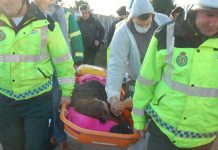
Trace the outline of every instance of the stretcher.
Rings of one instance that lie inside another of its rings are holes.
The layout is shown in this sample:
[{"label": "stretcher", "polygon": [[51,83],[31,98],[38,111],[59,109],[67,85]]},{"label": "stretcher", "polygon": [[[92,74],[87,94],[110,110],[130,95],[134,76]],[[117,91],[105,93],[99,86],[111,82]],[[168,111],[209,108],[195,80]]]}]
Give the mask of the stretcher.
[{"label": "stretcher", "polygon": [[94,131],[82,128],[77,126],[71,122],[66,118],[67,112],[67,106],[64,102],[62,105],[60,116],[60,117],[64,124],[64,129],[65,131],[68,135],[70,137],[81,143],[86,144],[95,144],[100,145],[117,147],[121,148],[125,148],[133,144],[139,140],[140,136],[140,135],[135,133],[133,134],[121,134],[104,132]]},{"label": "stretcher", "polygon": [[[67,106],[64,102],[61,109],[60,117],[64,124],[64,129],[68,136],[81,143],[86,144],[95,144],[100,145],[117,147],[121,148],[125,148],[133,144],[139,140],[140,138],[140,134],[124,134],[110,133],[106,132],[94,131],[82,128],[76,125],[71,122],[66,118],[67,114]],[[103,68],[95,66],[89,65],[82,65],[78,67],[77,66],[76,72],[77,70],[77,74],[76,83],[82,75],[89,74],[90,74],[98,76],[106,77],[106,70]],[[126,110],[124,110],[123,114],[126,119],[129,123],[132,128],[132,121],[130,112]],[[120,99],[123,100],[124,98],[125,93],[123,89],[121,91],[121,95]]]}]

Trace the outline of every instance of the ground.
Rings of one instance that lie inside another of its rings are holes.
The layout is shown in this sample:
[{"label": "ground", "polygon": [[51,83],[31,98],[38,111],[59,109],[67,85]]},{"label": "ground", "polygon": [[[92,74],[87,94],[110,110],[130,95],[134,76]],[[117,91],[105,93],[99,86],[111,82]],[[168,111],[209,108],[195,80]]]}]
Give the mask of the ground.
[{"label": "ground", "polygon": [[[68,150],[126,150],[124,149],[118,149],[105,147],[101,147],[92,145],[83,145],[78,143],[72,142],[74,141],[69,141],[71,146],[70,145],[70,149]],[[218,139],[217,139],[214,144],[212,149],[210,150],[218,150]],[[0,150],[3,150],[1,144],[0,145]]]}]

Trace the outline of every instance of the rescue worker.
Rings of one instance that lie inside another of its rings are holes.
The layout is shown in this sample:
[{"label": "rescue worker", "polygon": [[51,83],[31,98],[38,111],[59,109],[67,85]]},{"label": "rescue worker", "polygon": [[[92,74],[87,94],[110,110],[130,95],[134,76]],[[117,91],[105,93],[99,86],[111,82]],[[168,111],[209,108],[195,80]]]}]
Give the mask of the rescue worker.
[{"label": "rescue worker", "polygon": [[58,80],[62,94],[61,97],[61,103],[66,102],[70,102],[70,99],[74,85],[75,73],[73,66],[73,61],[68,47],[57,22],[56,22],[49,16],[46,18],[44,14],[36,7],[34,3],[30,4],[27,0],[0,0],[0,11],[1,9],[0,22],[0,73],[0,142],[5,150],[49,150],[49,129],[51,125],[52,105],[52,87],[53,63],[57,72]]},{"label": "rescue worker", "polygon": [[83,63],[84,53],[84,48],[82,38],[81,32],[77,23],[76,18],[75,16],[66,9],[65,10],[65,15],[67,23],[67,27],[68,35],[70,43],[70,47],[71,49],[72,55],[75,65],[79,66],[80,65]]},{"label": "rescue worker", "polygon": [[[64,127],[63,123],[60,119],[60,111],[59,113],[60,106],[60,102],[61,96],[60,98],[61,93],[60,91],[56,73],[56,72],[54,69],[53,80],[53,121],[52,119],[53,127],[51,140],[51,144],[60,148],[60,150],[64,150],[67,149],[67,141],[66,143],[67,138],[66,134],[64,131]],[[68,35],[67,24],[67,22],[65,18],[65,13],[64,9],[60,6],[56,4],[57,2],[57,0],[34,0],[34,1],[39,8],[44,14],[47,17],[49,15],[56,21],[59,23],[62,33],[64,36],[65,40],[68,45],[68,47],[70,47]]]},{"label": "rescue worker", "polygon": [[144,133],[144,128],[149,117],[153,120],[148,124],[148,130],[150,134],[148,145],[148,150],[209,150],[218,132],[218,82],[217,78],[218,74],[218,12],[218,0],[194,0],[186,2],[189,3],[184,7],[185,13],[178,16],[175,22],[172,22],[158,29],[155,33],[151,41],[136,83],[135,92],[133,99],[133,109],[132,114],[135,132],[139,132],[143,137]]},{"label": "rescue worker", "polygon": [[123,78],[126,72],[127,72],[132,80],[136,80],[137,76],[138,76],[142,61],[146,52],[149,43],[155,29],[159,26],[169,21],[170,21],[169,17],[163,14],[155,13],[152,5],[149,0],[134,0],[128,18],[125,23],[124,23],[116,30],[110,45],[111,52],[107,69],[107,75],[106,90],[108,98],[108,101],[111,105],[111,111],[116,115],[120,115],[124,109],[122,107],[115,109],[115,108],[120,103],[120,94]]},{"label": "rescue worker", "polygon": [[88,4],[82,4],[79,8],[81,16],[81,18],[79,18],[78,23],[82,36],[84,47],[84,59],[83,63],[86,64],[94,65],[95,60],[97,52],[99,51],[100,47],[104,42],[103,41],[105,33],[104,27],[102,25],[99,21],[99,20],[94,18],[92,14],[92,10],[90,8]]}]

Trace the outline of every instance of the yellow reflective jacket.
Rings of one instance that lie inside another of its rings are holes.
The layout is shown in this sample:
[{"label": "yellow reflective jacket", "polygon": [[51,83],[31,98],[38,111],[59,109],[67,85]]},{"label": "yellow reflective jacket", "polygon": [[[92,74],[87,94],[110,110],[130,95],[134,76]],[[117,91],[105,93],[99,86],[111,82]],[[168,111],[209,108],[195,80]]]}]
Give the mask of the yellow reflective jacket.
[{"label": "yellow reflective jacket", "polygon": [[175,144],[177,147],[186,148],[195,147],[209,143],[214,140],[218,132],[218,79],[217,81],[218,73],[218,34],[210,38],[206,38],[191,29],[188,25],[183,22],[176,22],[174,29],[174,23],[169,24],[157,30],[151,41],[137,80],[135,88],[135,93],[133,99],[133,111],[134,129],[143,130],[146,123],[146,117],[144,114],[144,110],[149,115],[164,134],[167,135],[171,142]]},{"label": "yellow reflective jacket", "polygon": [[24,17],[20,24],[16,26],[11,19],[6,17],[4,14],[0,14],[0,93],[7,96],[12,98],[18,100],[28,99],[36,96],[51,90],[52,86],[53,64],[57,72],[58,79],[62,92],[62,96],[71,96],[72,91],[74,86],[74,78],[75,72],[73,66],[73,61],[71,57],[70,52],[63,36],[60,29],[58,24],[51,19],[48,21],[40,11],[39,11],[33,4],[29,6],[29,11]]}]

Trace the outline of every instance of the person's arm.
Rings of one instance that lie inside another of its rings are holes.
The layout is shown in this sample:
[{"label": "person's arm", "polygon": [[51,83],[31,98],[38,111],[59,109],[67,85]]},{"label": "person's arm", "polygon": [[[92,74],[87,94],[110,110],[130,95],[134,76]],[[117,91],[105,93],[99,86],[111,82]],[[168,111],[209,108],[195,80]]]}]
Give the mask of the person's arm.
[{"label": "person's arm", "polygon": [[97,40],[101,43],[98,44],[103,44],[104,42],[105,30],[101,23],[100,24],[99,20],[96,19],[95,23],[96,21],[96,26],[98,33],[98,39],[95,40]]},{"label": "person's arm", "polygon": [[110,44],[113,36],[114,35],[116,22],[114,21],[111,25],[108,32],[107,39],[107,48]]},{"label": "person's arm", "polygon": [[[83,58],[84,48],[82,38],[81,32],[78,25],[75,17],[71,14],[69,14],[68,21],[69,27],[69,31],[70,43],[71,49],[73,56],[73,57],[75,64],[79,65],[83,62]],[[68,11],[67,13],[69,13]]]},{"label": "person's arm", "polygon": [[140,75],[138,77],[136,81],[135,90],[133,98],[133,107],[132,116],[134,123],[134,129],[141,131],[143,131],[147,122],[144,112],[146,107],[153,98],[154,94],[155,86],[157,83],[161,78],[163,65],[164,65],[165,55],[166,51],[160,50],[158,50],[158,42],[155,36],[153,36],[149,45],[149,47],[143,62],[143,64],[140,71]]},{"label": "person's arm", "polygon": [[121,28],[115,32],[114,36],[111,43],[111,51],[108,65],[107,70],[107,74],[106,89],[109,104],[113,98],[115,101],[119,101],[120,97],[120,93],[122,85],[123,78],[126,71],[128,61],[128,57],[130,49],[130,40],[127,33],[123,30],[125,30],[124,25],[123,28]]},{"label": "person's arm", "polygon": [[172,21],[167,15],[159,13],[155,13],[154,21],[155,19],[155,22],[159,25],[157,26],[162,26],[162,25],[167,23],[171,21]]},{"label": "person's arm", "polygon": [[[69,48],[67,45],[59,26],[59,25],[56,21],[55,23],[55,27],[53,31],[49,31],[48,34],[48,48],[53,62],[57,73],[58,80],[62,93],[62,97],[65,99],[70,99],[66,97],[70,97],[72,95],[72,91],[74,87],[75,81],[75,71],[73,65],[74,64],[72,58]],[[57,41],[58,38],[58,43]]]},{"label": "person's arm", "polygon": [[57,20],[60,25],[61,30],[63,34],[67,44],[69,47],[70,48],[69,38],[67,28],[67,21],[66,21],[64,9],[62,7],[58,6],[58,8],[55,13],[57,14],[58,20]]}]

